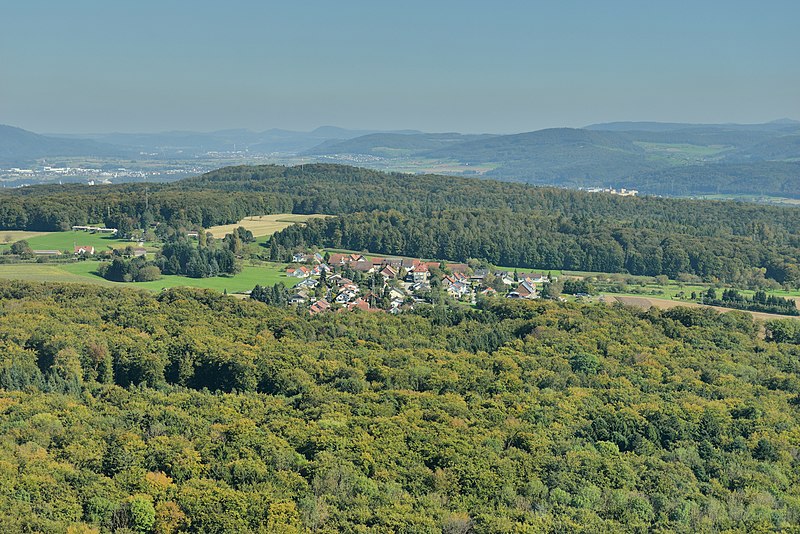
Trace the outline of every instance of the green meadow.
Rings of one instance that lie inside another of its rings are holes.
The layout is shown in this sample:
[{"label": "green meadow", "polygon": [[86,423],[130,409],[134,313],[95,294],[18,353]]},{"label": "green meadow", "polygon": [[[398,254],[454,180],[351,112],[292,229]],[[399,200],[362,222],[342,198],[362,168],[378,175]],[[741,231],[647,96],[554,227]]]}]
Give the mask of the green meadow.
[{"label": "green meadow", "polygon": [[[100,252],[104,250],[124,248],[130,245],[137,246],[138,243],[127,240],[118,239],[108,234],[93,233],[81,231],[68,231],[64,232],[59,232],[41,233],[27,238],[30,247],[35,250],[56,250],[72,252],[75,246],[95,246],[96,252]],[[11,245],[8,243],[0,244],[0,249]]]},{"label": "green meadow", "polygon": [[111,282],[100,277],[96,272],[100,262],[89,260],[64,264],[35,263],[0,265],[0,278],[20,279],[24,280],[83,283],[88,283],[116,287],[124,286],[155,291],[173,287],[191,287],[217,290],[221,292],[238,293],[251,290],[256,284],[271,285],[281,282],[291,288],[301,280],[285,276],[283,264],[266,263],[262,265],[244,265],[242,272],[234,276],[206,278],[199,279],[180,276],[166,275],[160,279],[152,282],[130,283]]}]

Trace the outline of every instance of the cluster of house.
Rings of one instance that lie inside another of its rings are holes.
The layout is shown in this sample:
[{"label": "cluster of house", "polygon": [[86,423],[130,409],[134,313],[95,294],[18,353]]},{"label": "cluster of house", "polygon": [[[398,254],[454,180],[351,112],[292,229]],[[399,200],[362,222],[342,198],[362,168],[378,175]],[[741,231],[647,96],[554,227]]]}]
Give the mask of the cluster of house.
[{"label": "cluster of house", "polygon": [[[508,298],[536,299],[539,295],[537,287],[550,281],[548,276],[542,273],[517,273],[484,269],[473,270],[465,263],[428,262],[412,258],[368,258],[359,253],[343,254],[331,254],[327,260],[320,253],[295,253],[292,258],[293,264],[286,269],[286,275],[302,279],[295,287],[289,303],[308,306],[312,315],[329,310],[335,302],[339,310],[387,311],[394,314],[412,308],[416,302],[425,302],[424,297],[431,289],[433,270],[437,273],[436,280],[441,288],[458,300],[474,303],[478,295],[495,296],[500,288]],[[343,274],[348,272],[365,274],[361,286]],[[324,275],[324,291],[317,291]],[[375,304],[383,302],[383,309],[377,308]]]},{"label": "cluster of house", "polygon": [[[92,246],[77,246],[77,245],[73,247],[73,252],[74,256],[79,257],[91,256],[95,254],[95,248]],[[59,256],[64,253],[60,250],[32,250],[33,254],[39,256]]]},{"label": "cluster of house", "polygon": [[[73,255],[77,258],[93,256],[97,253],[96,249],[92,246],[88,246],[84,245],[80,246],[77,245],[73,247]],[[64,253],[62,251],[53,249],[54,250],[32,250],[33,254],[39,256],[60,256]],[[146,249],[142,247],[136,247],[131,249],[131,253],[133,257],[137,257],[146,255]]]},{"label": "cluster of house", "polygon": [[72,231],[84,231],[92,233],[106,233],[115,234],[119,231],[115,228],[92,226],[79,226],[72,226]]}]

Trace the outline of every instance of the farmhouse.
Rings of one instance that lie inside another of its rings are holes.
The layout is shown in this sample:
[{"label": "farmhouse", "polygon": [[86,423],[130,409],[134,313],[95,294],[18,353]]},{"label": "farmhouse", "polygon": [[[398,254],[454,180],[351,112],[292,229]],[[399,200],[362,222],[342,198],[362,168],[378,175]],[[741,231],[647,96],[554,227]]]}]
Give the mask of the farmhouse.
[{"label": "farmhouse", "polygon": [[446,268],[453,273],[466,274],[470,269],[468,265],[463,263],[447,263]]},{"label": "farmhouse", "polygon": [[525,281],[520,283],[516,291],[520,298],[533,299],[538,298],[538,293],[534,285],[529,282]]},{"label": "farmhouse", "polygon": [[358,271],[366,273],[371,273],[374,269],[372,262],[364,260],[360,260],[356,261],[352,261],[347,264],[352,270]]},{"label": "farmhouse", "polygon": [[425,263],[421,262],[414,266],[412,271],[407,275],[407,281],[414,283],[420,283],[425,282],[429,279],[430,275],[428,267]]},{"label": "farmhouse", "polygon": [[356,253],[348,254],[335,253],[330,255],[329,262],[332,265],[339,265],[339,266],[356,262],[367,262],[366,258],[361,254]]},{"label": "farmhouse", "polygon": [[318,253],[309,254],[301,252],[297,252],[292,255],[292,261],[296,263],[321,263],[325,260],[322,255]]},{"label": "farmhouse", "polygon": [[391,266],[387,265],[380,272],[380,273],[384,278],[386,280],[393,279],[397,277],[397,273]]},{"label": "farmhouse", "polygon": [[369,304],[365,299],[359,298],[354,301],[346,305],[346,309],[350,311],[357,309],[364,311],[372,311]]},{"label": "farmhouse", "polygon": [[289,299],[289,303],[294,305],[301,304],[305,304],[309,300],[309,296],[307,292],[303,291],[298,291]]},{"label": "farmhouse", "polygon": [[286,268],[286,275],[291,277],[300,278],[306,278],[311,275],[311,270],[304,266],[301,266],[296,268],[292,267]]},{"label": "farmhouse", "polygon": [[95,254],[95,248],[92,246],[74,246],[74,254],[82,256],[93,255]]},{"label": "farmhouse", "polygon": [[312,315],[316,315],[330,309],[330,303],[325,300],[319,300],[310,306],[309,313]]},{"label": "farmhouse", "polygon": [[72,231],[85,231],[93,233],[97,232],[100,233],[107,233],[116,234],[119,230],[115,228],[102,227],[88,226],[72,226]]},{"label": "farmhouse", "polygon": [[296,288],[304,288],[311,289],[315,288],[319,285],[319,281],[312,278],[307,278],[297,284]]}]

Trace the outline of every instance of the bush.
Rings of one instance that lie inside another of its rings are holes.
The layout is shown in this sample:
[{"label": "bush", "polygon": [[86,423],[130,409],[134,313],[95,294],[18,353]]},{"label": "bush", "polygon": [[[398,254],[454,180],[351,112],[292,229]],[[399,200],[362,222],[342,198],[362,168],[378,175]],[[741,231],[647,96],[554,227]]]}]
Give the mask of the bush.
[{"label": "bush", "polygon": [[161,271],[157,266],[153,265],[149,265],[139,269],[135,281],[140,282],[144,282],[157,280],[161,278]]}]

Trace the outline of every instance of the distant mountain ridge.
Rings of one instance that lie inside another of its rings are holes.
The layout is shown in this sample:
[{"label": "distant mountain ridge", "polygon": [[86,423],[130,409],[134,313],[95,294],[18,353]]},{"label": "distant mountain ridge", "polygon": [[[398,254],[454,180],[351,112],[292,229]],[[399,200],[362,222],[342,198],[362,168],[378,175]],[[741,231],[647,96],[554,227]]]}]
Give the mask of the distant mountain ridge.
[{"label": "distant mountain ridge", "polygon": [[415,157],[442,163],[455,162],[464,165],[489,167],[487,177],[536,184],[572,187],[609,186],[636,189],[653,194],[758,194],[800,197],[800,176],[797,163],[800,159],[800,122],[785,119],[768,123],[750,125],[728,124],[717,125],[670,123],[613,123],[593,125],[584,129],[556,128],[506,135],[465,136],[456,134],[367,135],[339,142],[326,142],[304,153],[308,155],[370,155],[389,160],[394,157]]},{"label": "distant mountain ridge", "polygon": [[129,155],[127,150],[112,145],[91,140],[73,139],[45,136],[15,127],[6,125],[0,125],[0,161],[9,164],[20,164],[40,158],[73,156],[118,156]]},{"label": "distant mountain ridge", "polygon": [[800,122],[788,118],[761,124],[701,124],[638,122],[619,122],[589,125],[585,128],[553,128],[508,135],[444,133],[426,133],[414,130],[382,131],[345,129],[327,125],[308,132],[274,129],[257,132],[238,128],[205,133],[179,131],[148,134],[117,133],[76,135],[65,137],[45,136],[12,127],[0,127],[0,163],[14,163],[58,156],[115,156],[188,159],[219,151],[227,158],[246,158],[257,155],[321,161],[342,160],[383,169],[400,168],[434,168],[442,172],[476,174],[503,180],[564,187],[623,187],[649,194],[680,195],[709,194],[753,194],[800,197]]},{"label": "distant mountain ridge", "polygon": [[330,140],[304,152],[304,155],[351,154],[361,154],[382,155],[400,152],[406,155],[412,155],[423,154],[435,149],[475,140],[485,140],[496,136],[488,134],[473,135],[456,133],[410,133],[374,133],[346,140]]},{"label": "distant mountain ridge", "polygon": [[[155,133],[67,134],[66,137],[77,139],[88,139],[123,146],[142,151],[175,154],[179,153],[197,155],[215,151],[220,152],[243,151],[263,154],[272,153],[298,153],[325,142],[333,140],[344,140],[382,132],[377,130],[352,130],[331,126],[321,126],[309,132],[287,130],[274,128],[259,132],[246,129],[231,129],[208,132],[175,131]],[[422,132],[410,130],[402,130],[397,133],[417,134]]]},{"label": "distant mountain ridge", "polygon": [[616,131],[649,131],[658,132],[680,130],[715,128],[720,129],[762,131],[780,131],[786,128],[800,127],[800,121],[784,118],[765,123],[745,124],[732,123],[714,124],[692,123],[678,123],[643,121],[625,121],[591,124],[584,127],[584,129],[591,130]]}]

